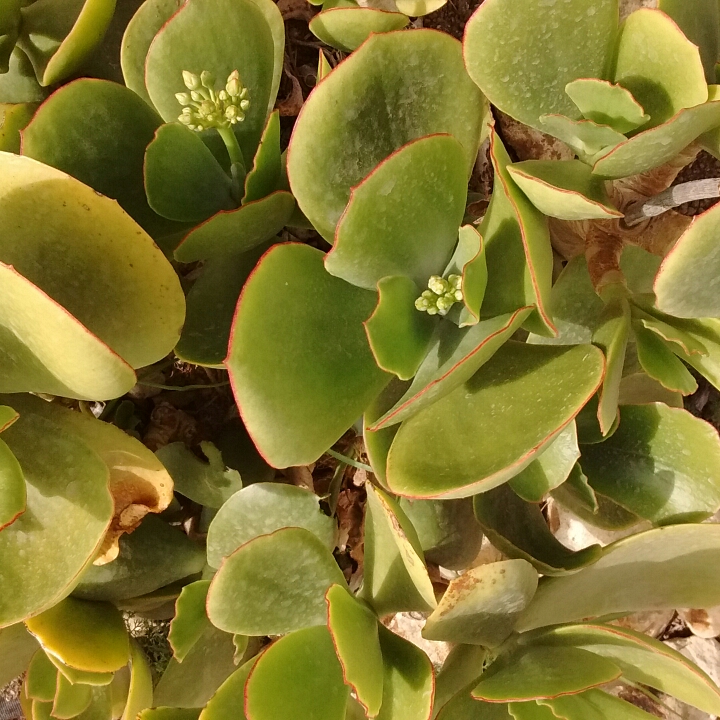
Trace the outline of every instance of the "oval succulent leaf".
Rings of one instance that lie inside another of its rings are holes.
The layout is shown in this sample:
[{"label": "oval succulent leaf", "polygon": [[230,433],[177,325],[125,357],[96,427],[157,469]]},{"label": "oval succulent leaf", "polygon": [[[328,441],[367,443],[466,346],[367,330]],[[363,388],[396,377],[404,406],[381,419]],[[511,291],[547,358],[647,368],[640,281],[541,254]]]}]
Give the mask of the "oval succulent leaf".
[{"label": "oval succulent leaf", "polygon": [[377,716],[382,703],[384,666],[378,634],[378,619],[369,609],[351,595],[346,588],[340,585],[333,585],[325,595],[328,608],[328,625],[337,656],[341,664],[345,682],[353,691],[363,706],[369,718]]},{"label": "oval succulent leaf", "polygon": [[88,685],[73,684],[62,675],[58,673],[57,682],[57,686],[52,708],[51,715],[59,720],[69,720],[80,715],[83,711],[87,709],[92,701],[92,687]]},{"label": "oval succulent leaf", "polygon": [[581,112],[584,118],[591,120],[599,124],[609,126],[621,134],[630,132],[645,124],[651,118],[645,112],[643,108],[628,90],[620,85],[613,84],[607,81],[594,78],[586,78],[573,81],[566,86],[565,91]]},{"label": "oval succulent leaf", "polygon": [[75,73],[102,40],[115,12],[116,0],[86,0],[80,3],[69,3],[56,0],[51,0],[33,8],[29,4],[22,9],[21,33],[17,43],[31,60],[41,86],[53,85]]},{"label": "oval succulent leaf", "polygon": [[136,720],[141,711],[153,706],[153,680],[149,663],[138,643],[132,640],[130,648],[130,680],[127,698],[121,720]]},{"label": "oval succulent leaf", "polygon": [[220,78],[227,78],[236,68],[240,73],[242,82],[249,92],[250,104],[244,121],[234,127],[247,166],[254,154],[261,137],[267,116],[274,106],[282,70],[284,38],[284,28],[280,11],[270,0],[188,0],[165,24],[150,44],[145,63],[145,78],[147,90],[153,104],[166,122],[177,120],[179,108],[175,93],[185,90],[182,73],[188,71],[198,74],[205,70]]},{"label": "oval succulent leaf", "polygon": [[541,455],[517,475],[509,481],[509,485],[518,496],[529,502],[541,502],[546,494],[561,485],[567,480],[580,456],[578,444],[576,423],[573,421],[565,428]]},{"label": "oval succulent leaf", "polygon": [[507,486],[502,486],[475,496],[474,501],[475,514],[486,535],[493,545],[510,557],[524,559],[530,562],[538,571],[548,576],[563,575],[573,572],[598,560],[602,552],[601,547],[595,544],[575,552],[570,550],[557,540],[548,527],[539,505],[527,503],[521,499]]},{"label": "oval succulent leaf", "polygon": [[435,684],[435,675],[433,666],[426,654],[415,645],[379,625],[379,635],[384,664],[383,701],[377,720],[431,720]]},{"label": "oval succulent leaf", "polygon": [[420,543],[415,530],[410,521],[395,500],[381,490],[369,487],[364,529],[365,534],[364,581],[361,593],[379,616],[402,611],[421,611],[432,610],[436,605],[433,587],[427,572]]},{"label": "oval succulent leaf", "polygon": [[223,560],[241,546],[259,536],[269,534],[286,527],[302,528],[314,534],[330,552],[335,548],[335,522],[320,510],[318,496],[302,488],[290,485],[271,483],[256,483],[241,490],[231,497],[220,509],[209,526],[207,541],[207,556],[210,567],[219,568]]},{"label": "oval succulent leaf", "polygon": [[16,104],[0,104],[0,150],[17,154],[21,153],[21,131],[25,129],[32,119],[38,107],[36,103],[20,103]]},{"label": "oval succulent leaf", "polygon": [[145,0],[130,20],[123,35],[121,48],[120,61],[124,80],[127,87],[141,97],[152,108],[152,102],[147,92],[145,81],[145,60],[153,39],[163,26],[183,4],[185,0]]},{"label": "oval succulent leaf", "polygon": [[616,147],[626,141],[627,137],[607,125],[600,124],[590,120],[575,120],[559,114],[547,114],[540,117],[540,130],[562,141],[572,148],[582,161],[591,165],[596,157],[602,157]]},{"label": "oval succulent leaf", "polygon": [[538,575],[534,568],[526,561],[519,559],[486,564],[469,569],[455,580],[451,581],[437,607],[429,617],[422,631],[423,636],[427,639],[495,647],[501,644],[512,632],[516,619],[528,604],[537,589]]},{"label": "oval succulent leaf", "polygon": [[[175,230],[174,226],[156,215],[148,204],[143,185],[143,168],[146,150],[162,121],[156,112],[131,91],[118,84],[102,80],[82,79],[70,83],[51,95],[41,106],[22,135],[22,154],[56,168],[74,177],[107,197],[117,200],[123,209],[152,236],[167,234]],[[174,179],[168,174],[166,181]]]},{"label": "oval succulent leaf", "polygon": [[245,710],[248,720],[275,720],[282,717],[311,718],[315,720],[344,720],[349,688],[344,684],[341,665],[336,656],[331,637],[326,626],[302,629],[289,634],[277,641],[266,650],[254,666],[247,681],[245,692]]},{"label": "oval succulent leaf", "polygon": [[510,341],[504,346],[472,378],[439,401],[404,422],[394,440],[388,458],[387,483],[393,492],[412,497],[450,498],[467,496],[496,487],[511,478],[530,463],[575,416],[597,389],[604,371],[601,351],[589,346],[578,346],[574,348],[527,345]]},{"label": "oval succulent leaf", "polygon": [[148,202],[155,212],[170,220],[195,223],[205,221],[219,211],[235,209],[237,205],[232,196],[232,185],[230,177],[225,173],[209,149],[196,133],[179,123],[161,125],[148,145],[144,157],[144,179]]},{"label": "oval succulent leaf", "polygon": [[234,717],[240,720],[248,720],[244,712],[245,688],[248,677],[260,656],[256,656],[245,663],[225,680],[201,711],[200,720],[224,720],[228,717]]},{"label": "oval succulent leaf", "polygon": [[655,127],[665,122],[681,110],[705,103],[708,98],[707,85],[698,48],[684,36],[679,27],[664,13],[655,9],[643,8],[630,15],[621,27],[615,61],[614,81],[629,90],[651,117],[648,127]]},{"label": "oval succulent leaf", "polygon": [[622,213],[613,207],[605,189],[603,181],[592,175],[591,169],[584,163],[578,160],[554,161],[531,160],[511,165],[506,168],[514,181],[543,214],[564,220],[607,219],[622,217]]},{"label": "oval succulent leaf", "polygon": [[0,438],[0,531],[11,524],[25,511],[26,505],[27,493],[24,475],[21,466],[10,449],[4,441]]},{"label": "oval succulent leaf", "polygon": [[184,317],[185,303],[178,277],[157,246],[116,203],[62,172],[28,158],[1,153],[0,216],[3,226],[13,230],[3,234],[0,244],[0,259],[44,291],[134,367],[141,367],[163,358],[176,343]]},{"label": "oval succulent leaf", "polygon": [[[461,288],[463,299],[463,306],[460,310],[457,320],[458,327],[477,324],[480,318],[480,312],[485,295],[488,281],[487,261],[485,254],[485,244],[480,234],[471,224],[460,227],[459,233],[458,244],[448,266],[442,276],[447,278],[452,274],[458,274],[462,277]],[[456,320],[451,314],[451,320]]]},{"label": "oval succulent leaf", "polygon": [[23,51],[16,46],[10,57],[9,64],[9,70],[5,73],[0,75],[0,102],[10,104],[33,102],[40,102],[47,96],[47,91],[38,84],[31,62]]},{"label": "oval succulent leaf", "polygon": [[347,430],[390,379],[376,366],[362,324],[375,306],[375,295],[330,275],[324,270],[322,253],[310,247],[296,244],[284,244],[273,248],[263,257],[245,286],[237,308],[227,365],[236,399],[246,426],[263,457],[276,468],[312,463]]},{"label": "oval succulent leaf", "polygon": [[669,390],[689,395],[695,392],[698,386],[696,381],[689,371],[673,352],[671,344],[667,342],[658,335],[641,325],[634,325],[634,335],[639,362],[645,372]]},{"label": "oval succulent leaf", "polygon": [[720,507],[720,439],[711,426],[682,409],[670,408],[661,403],[639,406],[625,406],[620,409],[621,420],[617,431],[606,442],[583,447],[582,465],[592,487],[638,516],[658,524],[699,521],[713,515]]},{"label": "oval succulent leaf", "polygon": [[279,189],[282,175],[281,132],[279,111],[275,110],[269,115],[257,150],[254,157],[252,166],[245,177],[245,193],[242,200],[243,204],[260,199]]},{"label": "oval succulent leaf", "polygon": [[463,218],[467,189],[466,161],[463,147],[452,135],[431,135],[408,143],[385,159],[358,185],[352,188],[349,201],[338,224],[334,246],[325,259],[325,268],[332,274],[360,287],[374,289],[383,277],[395,275],[405,275],[424,287],[429,277],[440,273],[446,265],[457,242],[458,230]]},{"label": "oval succulent leaf", "polygon": [[[407,143],[433,133],[449,133],[463,146],[466,177],[475,160],[480,137],[484,100],[464,69],[460,44],[448,35],[423,29],[411,33],[395,32],[373,35],[313,91],[304,106],[292,136],[288,156],[288,173],[292,190],[302,211],[326,240],[332,242],[337,224],[349,200],[351,188],[357,185],[380,163]],[[387,87],[389,92],[378,95],[380,87]]]},{"label": "oval succulent leaf", "polygon": [[289,220],[296,205],[291,194],[285,191],[276,191],[265,197],[248,203],[239,208],[218,213],[191,231],[184,239],[175,251],[175,259],[186,263],[237,255],[253,250],[277,235]]},{"label": "oval succulent leaf", "polygon": [[378,282],[378,304],[373,313],[364,324],[370,346],[377,363],[381,369],[393,373],[403,380],[409,380],[414,376],[426,356],[436,324],[430,316],[417,310],[414,304],[420,293],[417,285],[410,278],[403,276],[388,276]]},{"label": "oval succulent leaf", "polygon": [[37,641],[26,629],[23,623],[18,623],[0,630],[0,681],[7,684],[27,670],[31,659],[38,649]]},{"label": "oval succulent leaf", "polygon": [[[27,509],[13,524],[0,532],[0,580],[4,586],[17,588],[13,593],[4,593],[0,599],[0,628],[41,613],[68,594],[81,572],[94,557],[100,547],[113,515],[113,503],[108,487],[108,469],[97,454],[83,441],[46,419],[29,414],[22,417],[1,435],[18,461],[25,476],[27,491]],[[22,578],[22,583],[13,585],[13,578]]]},{"label": "oval succulent leaf", "polygon": [[89,602],[72,598],[66,598],[55,606],[36,616],[26,620],[26,627],[37,639],[46,652],[53,655],[65,664],[79,670],[98,673],[112,672],[127,664],[130,657],[130,648],[128,636],[122,617],[118,610],[110,604]]},{"label": "oval succulent leaf", "polygon": [[382,33],[401,29],[408,25],[410,21],[406,14],[368,7],[334,7],[323,11],[315,16],[309,24],[311,32],[319,39],[326,44],[349,53],[356,49],[373,33]]},{"label": "oval succulent leaf", "polygon": [[470,75],[494,105],[517,120],[534,127],[539,127],[539,117],[553,112],[579,118],[579,112],[565,92],[565,86],[574,79],[602,77],[611,57],[617,30],[617,3],[612,0],[601,0],[590,7],[582,0],[549,5],[539,0],[524,3],[520,14],[511,0],[486,0],[469,21],[465,29],[464,46],[465,59]]},{"label": "oval succulent leaf", "polygon": [[633,704],[599,689],[591,689],[580,693],[538,702],[552,711],[552,717],[561,717],[576,720],[649,720],[656,716]]},{"label": "oval succulent leaf", "polygon": [[706,673],[680,653],[667,645],[645,634],[621,627],[591,623],[566,626],[542,632],[537,637],[527,636],[529,642],[547,645],[570,645],[584,649],[610,659],[621,668],[624,677],[633,682],[638,682],[660,690],[708,713],[715,713],[720,706],[720,690]]},{"label": "oval succulent leaf", "polygon": [[[713,525],[678,525],[641,532],[607,546],[598,562],[573,575],[548,579],[541,583],[533,600],[518,622],[517,630],[524,631],[549,625],[612,614],[680,607],[707,608],[720,603],[720,583],[715,581],[715,569],[720,566],[720,527]],[[656,571],[662,562],[662,574]]]},{"label": "oval succulent leaf", "polygon": [[51,702],[55,694],[57,675],[57,669],[50,661],[44,649],[40,648],[33,655],[27,668],[27,674],[24,687],[24,692],[29,699],[34,700],[39,700],[43,702]]},{"label": "oval succulent leaf", "polygon": [[720,266],[720,252],[717,240],[720,233],[720,208],[715,207],[696,218],[691,226],[680,238],[665,258],[655,281],[655,291],[657,299],[657,306],[661,311],[677,317],[690,318],[720,317],[720,276],[717,271]]},{"label": "oval succulent leaf", "polygon": [[467,381],[494,355],[522,324],[531,312],[531,308],[523,308],[512,314],[502,315],[483,321],[466,329],[459,329],[449,322],[442,322],[438,327],[431,347],[418,369],[412,382],[405,392],[370,428],[374,431],[394,425],[409,418],[443,398]]},{"label": "oval succulent leaf", "polygon": [[171,622],[168,639],[173,651],[173,656],[181,663],[210,625],[205,607],[210,581],[206,580],[199,580],[184,587],[176,603],[175,610],[175,615]]},{"label": "oval succulent leaf", "polygon": [[329,551],[317,537],[304,528],[286,527],[269,534],[257,537],[243,545],[226,559],[212,581],[207,600],[207,612],[212,623],[223,631],[252,636],[275,635],[326,623],[325,594],[330,586],[337,583],[344,584],[343,575]]}]

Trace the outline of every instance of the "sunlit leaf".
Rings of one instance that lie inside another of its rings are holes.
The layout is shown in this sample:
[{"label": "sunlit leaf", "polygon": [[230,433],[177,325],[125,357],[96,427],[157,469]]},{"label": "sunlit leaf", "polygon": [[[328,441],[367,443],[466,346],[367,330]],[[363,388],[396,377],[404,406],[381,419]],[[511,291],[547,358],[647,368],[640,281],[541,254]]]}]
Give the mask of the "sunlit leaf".
[{"label": "sunlit leaf", "polygon": [[27,631],[23,623],[18,623],[0,630],[0,682],[4,686],[20,675],[26,670],[33,655],[38,649],[38,644],[31,634]]},{"label": "sunlit leaf", "polygon": [[610,150],[625,142],[625,136],[607,125],[599,124],[591,120],[574,120],[563,115],[555,114],[549,114],[540,116],[540,128],[543,132],[561,140],[573,149],[582,161],[591,164],[596,156],[604,155]]},{"label": "sunlit leaf", "polygon": [[257,660],[258,655],[245,663],[225,680],[210,699],[201,714],[201,720],[224,720],[228,717],[233,717],[239,720],[247,720],[244,710],[245,690],[247,679]]},{"label": "sunlit leaf", "polygon": [[19,154],[21,149],[21,131],[24,130],[31,120],[37,108],[37,104],[33,103],[19,103],[17,104],[0,104],[0,150]]},{"label": "sunlit leaf", "polygon": [[241,546],[259,536],[269,534],[286,527],[304,528],[315,535],[330,552],[335,546],[335,522],[320,510],[318,496],[302,488],[290,485],[263,482],[254,484],[236,493],[222,506],[210,525],[207,540],[207,556],[210,567],[219,568],[223,560]]},{"label": "sunlit leaf", "polygon": [[121,720],[136,720],[141,711],[153,706],[153,681],[148,661],[138,644],[134,640],[131,644],[130,671],[130,682],[127,700]]},{"label": "sunlit leaf", "polygon": [[61,720],[70,720],[86,710],[92,701],[92,685],[73,684],[68,680],[62,674],[58,673],[57,680],[57,687],[52,709],[52,716]]},{"label": "sunlit leaf", "polygon": [[37,650],[31,659],[28,667],[24,690],[28,698],[34,700],[39,700],[45,702],[52,702],[55,696],[57,676],[57,670],[50,660],[45,652],[42,648]]},{"label": "sunlit leaf", "polygon": [[634,325],[634,335],[639,363],[647,374],[669,390],[689,395],[697,390],[697,382],[685,366],[672,351],[672,346],[655,333],[641,325]]},{"label": "sunlit leaf", "polygon": [[335,7],[323,11],[315,16],[309,24],[311,32],[324,43],[331,46],[347,52],[355,50],[373,33],[382,33],[404,28],[409,22],[407,15],[368,7]]},{"label": "sunlit leaf", "polygon": [[176,603],[175,615],[170,625],[168,640],[173,650],[173,655],[179,662],[183,661],[192,648],[210,625],[205,608],[205,604],[210,583],[208,580],[202,580],[190,584],[184,587]]},{"label": "sunlit leaf", "polygon": [[552,717],[575,718],[586,720],[651,720],[656,716],[627,701],[598,689],[592,689],[581,693],[548,700],[540,701],[541,705],[545,706],[552,711]]},{"label": "sunlit leaf", "polygon": [[632,131],[645,124],[650,118],[645,112],[643,108],[628,90],[620,85],[616,85],[603,80],[587,78],[573,81],[566,86],[565,91],[581,112],[583,117],[602,125],[606,125],[623,134]]}]

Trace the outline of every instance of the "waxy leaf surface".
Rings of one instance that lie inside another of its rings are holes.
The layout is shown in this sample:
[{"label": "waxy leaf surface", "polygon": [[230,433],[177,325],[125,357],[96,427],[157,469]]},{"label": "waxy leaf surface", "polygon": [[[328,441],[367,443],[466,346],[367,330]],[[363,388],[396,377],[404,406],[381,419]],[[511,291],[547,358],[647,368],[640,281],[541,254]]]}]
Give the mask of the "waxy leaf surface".
[{"label": "waxy leaf surface", "polygon": [[708,608],[720,603],[720,583],[716,571],[720,566],[720,527],[713,525],[678,525],[654,529],[636,534],[607,546],[598,562],[573,575],[547,579],[541,582],[533,601],[520,619],[517,629],[523,631],[554,624],[611,614],[681,607]]},{"label": "waxy leaf surface", "polygon": [[350,594],[345,586],[333,585],[325,595],[328,609],[328,625],[337,655],[342,667],[345,682],[353,691],[365,709],[369,717],[375,717],[380,709],[383,696],[383,686],[384,666],[378,634],[378,619],[368,608]]},{"label": "waxy leaf surface", "polygon": [[0,630],[0,682],[7,684],[24,672],[27,668],[32,657],[38,649],[37,641],[26,629],[23,623],[18,623]]},{"label": "waxy leaf surface", "polygon": [[291,485],[262,482],[246,487],[232,496],[220,509],[210,525],[207,540],[207,552],[208,562],[211,567],[219,568],[222,560],[241,546],[259,536],[269,534],[286,527],[302,528],[314,534],[330,552],[335,546],[335,522],[320,510],[318,496],[305,489]]},{"label": "waxy leaf surface", "polygon": [[279,188],[282,179],[283,161],[281,154],[281,131],[279,111],[275,109],[268,118],[259,145],[254,157],[252,166],[248,170],[245,180],[245,193],[242,199],[243,204],[263,198]]},{"label": "waxy leaf surface", "polygon": [[529,603],[537,588],[538,574],[528,562],[519,559],[491,563],[469,569],[455,580],[451,581],[437,607],[429,617],[422,631],[423,637],[428,639],[495,647],[501,644],[512,632],[516,619]]},{"label": "waxy leaf surface", "polygon": [[629,702],[598,689],[591,689],[580,693],[547,700],[539,701],[540,705],[552,711],[550,720],[556,717],[587,720],[652,720],[656,715],[652,714]]},{"label": "waxy leaf surface", "polygon": [[225,720],[229,717],[233,717],[239,720],[247,720],[244,710],[245,687],[247,679],[259,656],[255,656],[245,663],[226,679],[211,698],[201,713],[201,720]]},{"label": "waxy leaf surface", "polygon": [[586,78],[573,81],[566,86],[565,91],[581,112],[583,117],[602,125],[606,125],[623,134],[636,129],[647,122],[650,118],[629,90],[621,86],[599,79]]},{"label": "waxy leaf surface", "polygon": [[173,651],[173,656],[181,663],[210,625],[205,607],[210,581],[206,580],[199,580],[184,587],[176,603],[175,615],[171,622],[168,639]]},{"label": "waxy leaf surface", "polygon": [[409,22],[408,16],[402,13],[392,12],[371,7],[334,7],[323,11],[314,17],[309,24],[311,32],[323,42],[331,46],[347,52],[355,50],[373,33],[382,33],[404,28]]},{"label": "waxy leaf surface", "polygon": [[464,69],[460,44],[448,35],[431,30],[422,29],[413,33],[395,32],[373,35],[314,90],[304,105],[293,134],[288,155],[288,173],[292,190],[302,211],[326,240],[332,242],[337,224],[349,200],[351,190],[382,161],[410,141],[435,133],[450,133],[462,144],[468,176],[475,159],[480,137],[484,100]]},{"label": "waxy leaf surface", "polygon": [[286,635],[268,648],[258,660],[251,672],[246,685],[245,696],[245,710],[248,720],[275,720],[279,718],[292,717],[298,720],[344,720],[346,706],[350,691],[343,681],[342,668],[336,656],[331,637],[326,626],[303,629]]},{"label": "waxy leaf surface", "polygon": [[337,583],[344,584],[344,578],[332,555],[318,538],[309,531],[302,528],[286,527],[267,535],[259,536],[243,545],[226,559],[212,581],[207,600],[207,612],[212,623],[223,631],[251,636],[276,635],[326,623],[325,594],[330,586]]},{"label": "waxy leaf surface", "polygon": [[247,429],[264,458],[276,468],[312,463],[347,430],[390,379],[375,364],[362,324],[371,314],[375,304],[375,295],[330,275],[324,270],[322,253],[308,246],[285,244],[273,248],[264,256],[245,286],[238,306],[227,364],[236,400]]},{"label": "waxy leaf surface", "polygon": [[52,606],[68,594],[86,565],[94,559],[112,519],[113,503],[108,487],[108,469],[97,454],[80,439],[46,419],[30,414],[20,418],[2,433],[2,437],[19,462],[25,476],[27,491],[27,509],[13,524],[0,532],[0,586],[14,588],[13,592],[4,592],[0,598],[0,627],[5,627],[38,614]]},{"label": "waxy leaf surface", "polygon": [[579,118],[579,112],[565,92],[565,85],[578,78],[602,77],[610,59],[616,37],[618,8],[616,0],[600,0],[589,5],[585,0],[549,4],[538,0],[523,3],[522,12],[518,12],[513,0],[486,0],[469,21],[465,29],[464,51],[468,72],[493,105],[525,124],[538,127],[540,115],[558,113]]},{"label": "waxy leaf surface", "polygon": [[21,467],[11,450],[4,441],[0,438],[0,530],[6,527],[16,520],[19,515],[25,510],[27,494],[23,472]]},{"label": "waxy leaf surface", "polygon": [[73,684],[62,675],[58,673],[57,680],[57,686],[52,709],[52,716],[61,720],[70,720],[86,710],[92,701],[92,686],[77,684]]},{"label": "waxy leaf surface", "polygon": [[531,346],[510,341],[498,351],[472,378],[439,401],[404,422],[394,440],[388,457],[387,484],[394,492],[412,497],[431,497],[442,498],[463,497],[493,488],[508,480],[529,464],[575,416],[597,389],[603,375],[603,361],[600,351],[589,346],[570,348]]},{"label": "waxy leaf surface", "polygon": [[458,229],[463,219],[467,189],[466,161],[463,146],[452,135],[432,135],[408,143],[384,160],[358,185],[352,188],[349,202],[338,223],[334,246],[324,260],[327,271],[358,286],[373,290],[382,277],[405,274],[424,289],[430,275],[440,275],[451,256],[458,239]]},{"label": "waxy leaf surface", "polygon": [[611,150],[625,141],[626,137],[609,126],[600,124],[590,120],[574,120],[560,114],[548,114],[540,117],[540,125],[543,132],[563,141],[577,154],[582,161],[591,164],[596,156],[604,155]]},{"label": "waxy leaf surface", "polygon": [[50,660],[45,652],[42,648],[37,650],[32,657],[27,669],[27,674],[23,690],[29,699],[34,700],[39,700],[43,702],[51,702],[55,695],[57,675],[57,670]]},{"label": "waxy leaf surface", "polygon": [[687,368],[672,351],[672,346],[658,335],[642,326],[633,325],[634,335],[638,360],[644,371],[664,387],[674,392],[680,392],[684,395],[689,395],[695,392],[698,386],[696,381]]}]

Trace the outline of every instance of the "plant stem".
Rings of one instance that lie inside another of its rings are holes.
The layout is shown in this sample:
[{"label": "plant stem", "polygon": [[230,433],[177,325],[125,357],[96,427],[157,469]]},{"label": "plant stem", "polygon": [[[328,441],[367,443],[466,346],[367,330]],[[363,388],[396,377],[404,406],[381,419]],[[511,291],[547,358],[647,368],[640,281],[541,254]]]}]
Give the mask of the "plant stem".
[{"label": "plant stem", "polygon": [[635,203],[628,208],[623,221],[627,227],[632,227],[650,218],[658,216],[674,208],[689,202],[720,197],[720,178],[711,178],[684,183],[673,186],[661,193],[651,198]]},{"label": "plant stem", "polygon": [[179,392],[186,391],[224,387],[230,385],[229,381],[211,384],[200,384],[181,386],[173,386],[157,383],[142,381],[138,381],[138,385],[159,389]]},{"label": "plant stem", "polygon": [[242,191],[246,174],[246,170],[243,155],[235,134],[232,128],[217,128],[218,132],[224,143],[228,152],[231,163],[231,167],[232,187],[233,197],[239,206],[242,195]]},{"label": "plant stem", "polygon": [[331,449],[327,449],[327,454],[336,459],[340,461],[357,469],[364,470],[370,472],[374,472],[372,468],[368,465],[356,461],[346,456]]}]

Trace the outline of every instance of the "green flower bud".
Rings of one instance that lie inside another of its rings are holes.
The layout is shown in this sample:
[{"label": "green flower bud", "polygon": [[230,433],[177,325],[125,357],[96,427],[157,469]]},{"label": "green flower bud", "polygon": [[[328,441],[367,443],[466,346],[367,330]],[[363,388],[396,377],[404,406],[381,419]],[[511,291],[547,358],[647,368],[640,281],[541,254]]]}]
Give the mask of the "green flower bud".
[{"label": "green flower bud", "polygon": [[248,109],[250,105],[250,101],[246,99],[240,101],[240,107],[243,111]]},{"label": "green flower bud", "polygon": [[191,97],[189,93],[181,92],[183,93],[176,93],[175,96],[179,104],[183,106],[188,106],[191,101]]},{"label": "green flower bud", "polygon": [[205,99],[200,93],[196,91],[192,91],[191,94],[191,99],[196,102],[201,102]]},{"label": "green flower bud", "polygon": [[193,123],[193,119],[191,115],[183,113],[178,118],[179,122],[180,122],[188,126],[189,126]]},{"label": "green flower bud", "polygon": [[198,90],[201,86],[201,82],[200,77],[193,73],[188,71],[183,71],[182,74],[184,83],[186,87],[190,90]]},{"label": "green flower bud", "polygon": [[200,76],[200,80],[202,85],[206,88],[211,90],[214,89],[215,79],[214,75],[208,71],[203,71]]},{"label": "green flower bud", "polygon": [[224,102],[229,101],[230,97],[226,91],[227,90],[220,90],[217,95],[219,100]]},{"label": "green flower bud", "polygon": [[244,89],[240,80],[239,70],[234,70],[228,77],[226,85],[226,90],[229,96],[234,97],[239,95]]},{"label": "green flower bud", "polygon": [[447,281],[441,278],[440,276],[435,275],[431,276],[428,282],[428,288],[437,295],[441,295],[448,291],[449,287]]}]

